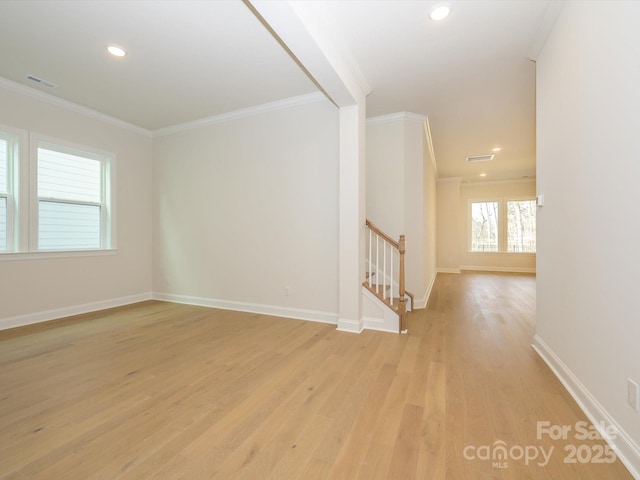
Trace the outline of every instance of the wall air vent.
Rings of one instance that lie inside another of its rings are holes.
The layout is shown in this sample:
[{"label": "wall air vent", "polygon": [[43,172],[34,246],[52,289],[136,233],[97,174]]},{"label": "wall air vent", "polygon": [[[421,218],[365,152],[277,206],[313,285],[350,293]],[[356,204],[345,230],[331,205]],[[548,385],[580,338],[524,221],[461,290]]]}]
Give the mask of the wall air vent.
[{"label": "wall air vent", "polygon": [[466,161],[470,163],[475,162],[489,161],[494,159],[495,155],[491,154],[492,155],[486,155],[470,156],[466,158]]},{"label": "wall air vent", "polygon": [[27,74],[26,79],[34,83],[35,83],[51,88],[55,88],[58,86],[57,85],[53,83],[43,79],[37,77],[32,75],[28,75]]}]

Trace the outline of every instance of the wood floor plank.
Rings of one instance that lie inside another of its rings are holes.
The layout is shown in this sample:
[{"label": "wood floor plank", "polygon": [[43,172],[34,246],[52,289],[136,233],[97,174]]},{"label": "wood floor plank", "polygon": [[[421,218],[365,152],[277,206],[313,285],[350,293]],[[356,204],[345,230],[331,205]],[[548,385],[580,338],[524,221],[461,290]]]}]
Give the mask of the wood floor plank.
[{"label": "wood floor plank", "polygon": [[[530,347],[535,331],[535,276],[528,275],[466,273],[437,275],[427,309],[410,312],[407,319],[408,336],[366,331],[359,335],[338,332],[333,325],[153,301],[0,332],[0,480],[199,479],[403,479],[627,480],[632,478],[619,461],[609,464],[567,464],[565,448],[572,438],[562,441],[535,438],[538,420],[557,425],[572,425],[587,419],[552,372]],[[545,465],[510,457],[503,464],[478,456],[478,447],[490,448],[500,442],[507,445],[555,448]],[[605,447],[602,439],[578,442],[588,448]]]}]

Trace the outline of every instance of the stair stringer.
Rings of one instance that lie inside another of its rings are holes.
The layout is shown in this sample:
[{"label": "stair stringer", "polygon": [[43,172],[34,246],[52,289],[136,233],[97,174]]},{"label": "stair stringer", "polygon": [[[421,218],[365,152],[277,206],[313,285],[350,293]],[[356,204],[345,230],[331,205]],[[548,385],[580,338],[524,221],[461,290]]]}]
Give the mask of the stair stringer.
[{"label": "stair stringer", "polygon": [[363,323],[364,329],[383,331],[397,334],[399,331],[399,317],[398,313],[392,310],[365,287],[361,286],[362,291]]}]

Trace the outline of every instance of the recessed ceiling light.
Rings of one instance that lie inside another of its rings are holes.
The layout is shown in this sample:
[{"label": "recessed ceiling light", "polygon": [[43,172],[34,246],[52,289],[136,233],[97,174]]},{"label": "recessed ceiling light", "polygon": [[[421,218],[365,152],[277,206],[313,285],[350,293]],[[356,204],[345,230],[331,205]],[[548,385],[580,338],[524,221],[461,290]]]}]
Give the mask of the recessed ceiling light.
[{"label": "recessed ceiling light", "polygon": [[118,57],[123,57],[126,55],[126,51],[123,48],[116,45],[108,45],[107,47],[107,51],[112,55]]},{"label": "recessed ceiling light", "polygon": [[450,7],[445,4],[438,4],[431,9],[430,16],[431,20],[438,21],[442,20],[448,16],[450,12]]},{"label": "recessed ceiling light", "polygon": [[485,177],[488,175],[486,173],[482,173],[478,175],[481,177]]},{"label": "recessed ceiling light", "polygon": [[494,152],[498,152],[502,150],[502,148],[500,147],[496,147],[491,150]]}]

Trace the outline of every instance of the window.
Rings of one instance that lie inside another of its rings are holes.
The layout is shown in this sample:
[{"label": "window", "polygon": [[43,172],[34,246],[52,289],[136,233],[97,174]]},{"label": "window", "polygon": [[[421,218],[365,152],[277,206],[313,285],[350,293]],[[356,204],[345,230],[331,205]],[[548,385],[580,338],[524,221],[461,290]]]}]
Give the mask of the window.
[{"label": "window", "polygon": [[7,234],[8,224],[7,212],[8,194],[8,162],[7,157],[8,143],[6,139],[0,137],[0,251],[7,251],[8,236]]},{"label": "window", "polygon": [[80,150],[45,141],[37,141],[37,172],[36,176],[37,192],[37,251],[103,249],[110,247],[109,209],[110,159],[102,154]]},{"label": "window", "polygon": [[522,201],[507,201],[507,248],[508,252],[527,253],[534,253],[536,250],[536,205],[534,200],[526,200]]},{"label": "window", "polygon": [[87,147],[67,144],[62,141],[47,138],[24,131],[0,125],[0,260],[17,258],[14,254],[24,254],[41,253],[46,256],[73,255],[94,255],[96,250],[112,251],[115,247],[114,210],[113,193],[114,189],[115,159],[114,155]]},{"label": "window", "polygon": [[470,244],[469,248],[471,252],[498,253],[502,252],[515,253],[536,253],[536,207],[535,200],[528,199],[524,200],[470,201]]},{"label": "window", "polygon": [[471,233],[472,237],[471,248],[472,252],[498,252],[498,240],[499,236],[498,229],[498,202],[493,201],[491,202],[472,202],[471,207],[471,216],[472,222]]},{"label": "window", "polygon": [[12,251],[14,242],[15,219],[14,178],[13,173],[16,167],[15,162],[17,156],[19,141],[18,135],[10,132],[0,127],[0,252]]}]

